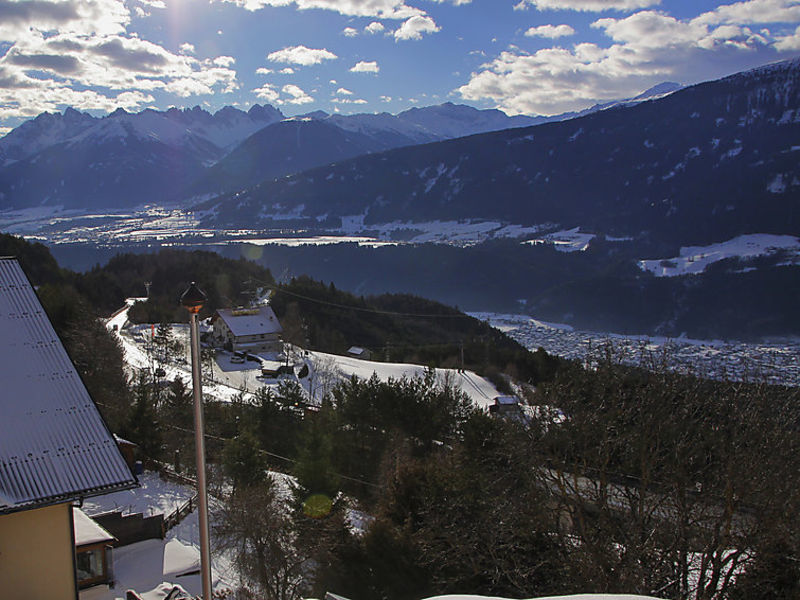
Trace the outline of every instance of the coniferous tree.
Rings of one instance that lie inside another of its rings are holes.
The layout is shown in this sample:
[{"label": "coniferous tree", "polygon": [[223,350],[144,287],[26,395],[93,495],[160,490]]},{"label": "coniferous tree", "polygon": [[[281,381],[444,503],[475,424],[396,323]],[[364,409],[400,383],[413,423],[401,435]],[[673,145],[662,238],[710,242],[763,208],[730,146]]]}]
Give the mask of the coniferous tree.
[{"label": "coniferous tree", "polygon": [[140,452],[146,458],[160,460],[162,453],[162,429],[159,423],[155,405],[152,382],[149,373],[143,369],[138,371],[136,381],[133,388],[134,400],[122,435],[139,445]]},{"label": "coniferous tree", "polygon": [[235,438],[226,443],[223,453],[223,465],[227,475],[233,484],[235,494],[238,489],[255,487],[263,484],[267,475],[267,462],[254,435],[245,429]]}]

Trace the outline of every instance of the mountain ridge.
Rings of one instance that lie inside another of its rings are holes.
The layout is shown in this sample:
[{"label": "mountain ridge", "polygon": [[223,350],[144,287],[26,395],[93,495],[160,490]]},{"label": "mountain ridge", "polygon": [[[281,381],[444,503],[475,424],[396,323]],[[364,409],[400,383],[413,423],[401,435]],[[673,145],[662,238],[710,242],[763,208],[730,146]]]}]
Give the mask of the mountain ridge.
[{"label": "mountain ridge", "polygon": [[800,184],[800,166],[793,156],[800,133],[800,60],[792,60],[681,89],[657,99],[616,106],[575,119],[454,139],[349,160],[237,192],[235,204],[225,196],[198,206],[209,212],[205,223],[268,225],[270,212],[301,207],[308,220],[334,215],[363,215],[365,224],[404,221],[483,219],[526,225],[554,222],[566,228],[580,226],[622,236],[653,236],[675,244],[715,242],[747,233],[796,233],[800,226],[792,201]]},{"label": "mountain ridge", "polygon": [[[132,114],[121,108],[104,117],[96,117],[69,108],[63,113],[44,113],[12,130],[0,140],[0,208],[18,208],[47,204],[81,208],[81,198],[90,198],[89,207],[119,207],[156,202],[174,203],[192,195],[239,189],[269,176],[285,176],[304,169],[390,148],[430,142],[484,130],[502,128],[527,122],[516,117],[507,117],[498,111],[483,111],[460,105],[447,104],[437,109],[441,114],[460,113],[461,119],[452,119],[444,130],[419,125],[394,115],[383,114],[329,115],[320,111],[287,119],[279,110],[269,105],[255,105],[246,112],[227,106],[212,114],[199,107],[161,111],[149,109]],[[297,167],[285,160],[283,171],[254,164],[249,171],[241,173],[242,181],[231,178],[219,189],[213,185],[207,190],[201,180],[213,181],[216,173],[203,174],[205,170],[236,151],[245,141],[255,153],[277,157],[285,140],[279,134],[275,140],[263,134],[260,147],[249,137],[283,121],[302,123],[309,121],[325,122],[329,127],[309,128],[321,133],[321,138],[306,145],[315,152],[315,159],[294,161]],[[163,181],[160,167],[147,158],[175,154],[171,164],[180,167],[179,175],[161,194],[157,186],[145,185],[139,190],[132,179],[124,190],[116,186],[133,164],[139,170],[141,180]],[[42,160],[51,163],[61,163],[65,167],[43,172],[38,165]],[[87,175],[101,164],[102,173],[93,173],[92,181],[86,182]],[[104,155],[96,156],[93,147],[104,146]],[[330,126],[339,129],[332,137]],[[117,164],[105,159],[114,156]]]}]

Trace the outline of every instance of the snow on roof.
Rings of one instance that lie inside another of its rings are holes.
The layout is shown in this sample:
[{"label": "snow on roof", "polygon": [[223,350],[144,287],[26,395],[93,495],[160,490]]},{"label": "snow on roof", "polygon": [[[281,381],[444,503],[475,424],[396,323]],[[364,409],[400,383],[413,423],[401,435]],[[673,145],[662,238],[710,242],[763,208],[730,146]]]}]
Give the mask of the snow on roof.
[{"label": "snow on roof", "polygon": [[176,539],[172,539],[167,542],[164,547],[163,573],[164,577],[178,577],[198,572],[201,568],[200,554],[197,548],[187,545]]},{"label": "snow on roof", "polygon": [[501,405],[515,405],[519,403],[519,399],[514,396],[497,396],[495,399],[496,404]]},{"label": "snow on roof", "polygon": [[88,516],[79,507],[73,507],[74,538],[75,546],[78,547],[114,541],[115,537],[104,528]]},{"label": "snow on roof", "polygon": [[180,577],[184,588],[194,592],[200,577],[186,576],[200,570],[200,558],[199,549],[173,538],[169,540],[149,539],[114,549],[114,569],[115,589],[97,596],[104,599],[117,598],[121,595],[119,590],[134,589],[141,598],[164,599],[173,588],[173,584],[165,583]]},{"label": "snow on roof", "polygon": [[43,309],[29,281],[15,259],[0,258],[0,377],[4,390],[0,397],[0,495],[0,513],[17,511],[135,486],[136,482]]},{"label": "snow on roof", "polygon": [[135,443],[130,441],[119,436],[116,433],[112,435],[114,439],[117,444],[120,445],[139,446]]},{"label": "snow on roof", "polygon": [[262,305],[258,307],[249,309],[220,309],[216,312],[226,324],[234,336],[242,336],[263,334],[282,333],[282,328],[271,307]]}]

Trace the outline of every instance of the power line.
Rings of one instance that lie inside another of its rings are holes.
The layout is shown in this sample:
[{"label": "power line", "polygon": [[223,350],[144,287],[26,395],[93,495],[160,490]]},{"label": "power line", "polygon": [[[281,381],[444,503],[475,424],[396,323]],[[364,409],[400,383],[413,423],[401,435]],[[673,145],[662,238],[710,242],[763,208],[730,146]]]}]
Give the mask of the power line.
[{"label": "power line", "polygon": [[[337,477],[377,489],[384,489],[381,485],[339,473],[333,472]],[[288,462],[292,464],[296,464],[298,460],[279,455],[259,448],[257,451],[267,456]],[[165,423],[161,423],[162,426],[194,436],[194,431],[174,425]],[[203,432],[203,436],[207,439],[211,439],[225,443],[233,440],[233,438],[226,438]],[[109,408],[107,404],[95,401],[96,404],[105,408]]]},{"label": "power line", "polygon": [[284,294],[315,303],[347,310],[353,310],[368,313],[392,316],[415,318],[436,318],[471,319],[475,318],[462,313],[456,314],[436,314],[414,313],[407,313],[344,305],[315,298],[292,292],[270,284],[265,284],[265,287]]},{"label": "power line", "polygon": [[[334,473],[336,476],[346,480],[358,483],[378,489],[383,489],[383,486],[378,484],[338,473]],[[267,456],[285,461],[296,465],[297,460],[279,455],[262,449],[257,449],[258,452]],[[205,438],[223,442],[228,442],[233,441],[233,438],[226,438],[207,433],[203,433]],[[168,428],[183,432],[193,436],[194,432],[184,428],[169,424],[162,424]]]}]

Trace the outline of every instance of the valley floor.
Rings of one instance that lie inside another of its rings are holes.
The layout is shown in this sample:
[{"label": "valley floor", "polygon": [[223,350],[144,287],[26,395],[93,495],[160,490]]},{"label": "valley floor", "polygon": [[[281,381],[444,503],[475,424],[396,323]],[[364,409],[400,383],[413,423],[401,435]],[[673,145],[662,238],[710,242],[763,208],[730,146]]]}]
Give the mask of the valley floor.
[{"label": "valley floor", "polygon": [[484,313],[470,313],[475,317],[488,322],[531,350],[541,347],[549,353],[570,359],[584,360],[610,343],[620,360],[630,364],[640,364],[655,360],[658,365],[664,359],[670,368],[711,378],[731,378],[736,380],[765,381],[774,384],[800,386],[800,340],[794,339],[773,343],[754,344],[716,340],[702,340],[641,336],[630,336],[576,330],[567,325],[548,323],[523,315]]}]

